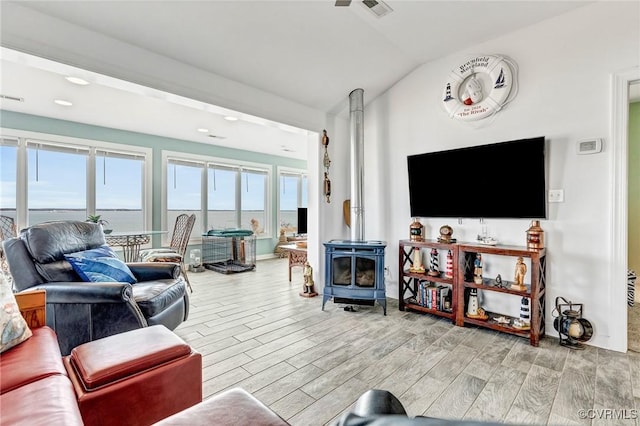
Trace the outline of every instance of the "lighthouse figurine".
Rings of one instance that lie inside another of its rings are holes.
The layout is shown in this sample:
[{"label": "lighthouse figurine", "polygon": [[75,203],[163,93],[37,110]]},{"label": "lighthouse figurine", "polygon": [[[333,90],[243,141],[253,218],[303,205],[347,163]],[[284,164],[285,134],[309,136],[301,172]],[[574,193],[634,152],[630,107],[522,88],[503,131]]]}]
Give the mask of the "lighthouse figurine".
[{"label": "lighthouse figurine", "polygon": [[428,272],[426,273],[430,276],[439,277],[440,275],[438,259],[438,251],[436,248],[432,248],[431,252],[430,253],[430,268]]},{"label": "lighthouse figurine", "polygon": [[449,250],[446,257],[446,261],[445,278],[453,278],[453,255],[451,250]]}]

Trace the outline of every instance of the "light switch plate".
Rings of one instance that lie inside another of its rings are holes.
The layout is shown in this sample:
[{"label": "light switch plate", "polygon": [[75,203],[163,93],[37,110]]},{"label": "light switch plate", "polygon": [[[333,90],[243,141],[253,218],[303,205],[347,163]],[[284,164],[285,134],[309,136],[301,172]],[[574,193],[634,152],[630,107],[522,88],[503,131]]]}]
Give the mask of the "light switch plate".
[{"label": "light switch plate", "polygon": [[553,203],[564,202],[564,190],[560,189],[557,189],[553,190],[549,190],[548,195],[548,202]]}]

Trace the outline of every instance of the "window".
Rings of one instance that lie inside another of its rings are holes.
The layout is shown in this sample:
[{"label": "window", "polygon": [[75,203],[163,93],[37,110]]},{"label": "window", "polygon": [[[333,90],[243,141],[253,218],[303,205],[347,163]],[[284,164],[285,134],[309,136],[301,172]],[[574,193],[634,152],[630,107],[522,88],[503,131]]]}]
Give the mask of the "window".
[{"label": "window", "polygon": [[118,231],[150,229],[150,212],[149,201],[145,194],[145,188],[150,178],[147,161],[151,151],[145,148],[123,149],[121,145],[24,131],[12,130],[16,137],[0,137],[1,168],[0,175],[2,192],[0,198],[2,214],[14,217],[18,228],[53,220],[86,220],[87,216],[97,214],[109,222],[109,227]]},{"label": "window", "polygon": [[297,233],[297,207],[307,207],[307,177],[306,172],[280,169],[279,172],[279,210],[278,210],[280,230],[286,233]]},{"label": "window", "polygon": [[241,175],[242,184],[241,191],[241,228],[253,230],[256,235],[260,235],[265,233],[265,227],[267,223],[266,206],[267,199],[266,198],[268,184],[267,173],[263,171],[251,170],[242,170]]},{"label": "window", "polygon": [[208,168],[208,229],[214,229],[237,228],[241,225],[238,217],[237,210],[236,194],[238,193],[237,171],[232,168],[216,165],[210,165]]},{"label": "window", "polygon": [[198,235],[211,229],[228,229],[239,228],[253,230],[257,235],[270,236],[270,222],[269,207],[270,191],[269,187],[271,166],[246,163],[231,164],[209,157],[164,151],[163,158],[165,162],[166,184],[165,199],[167,224],[174,223],[176,215],[183,212],[196,213],[197,218],[193,234]]},{"label": "window", "polygon": [[0,214],[6,216],[12,217],[14,221],[18,218],[16,216],[17,192],[17,163],[18,141],[17,139],[4,138],[0,140]]},{"label": "window", "polygon": [[202,175],[204,167],[204,163],[200,162],[193,162],[174,159],[169,159],[167,166],[167,192],[166,196],[167,204],[167,212],[166,217],[167,229],[171,231],[175,223],[177,217],[181,214],[196,214],[196,221],[192,230],[200,231],[204,228],[204,224],[202,212],[203,201],[202,190]]},{"label": "window", "polygon": [[96,205],[95,214],[100,215],[108,221],[106,228],[122,231],[136,231],[145,230],[144,203],[145,196],[143,188],[144,176],[144,156],[98,150],[96,154],[95,163],[95,171]]},{"label": "window", "polygon": [[89,152],[88,148],[56,145],[38,141],[27,141],[27,170],[28,182],[27,187],[28,225],[55,220],[85,220],[88,214],[87,195],[87,161]]}]

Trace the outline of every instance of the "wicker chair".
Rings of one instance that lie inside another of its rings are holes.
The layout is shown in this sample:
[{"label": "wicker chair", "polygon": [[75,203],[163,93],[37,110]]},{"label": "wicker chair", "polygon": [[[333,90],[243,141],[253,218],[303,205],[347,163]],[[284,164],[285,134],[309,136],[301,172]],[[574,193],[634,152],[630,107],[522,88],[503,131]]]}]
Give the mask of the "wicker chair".
[{"label": "wicker chair", "polygon": [[[17,237],[17,232],[15,223],[13,217],[4,216],[0,216],[0,242],[13,237]],[[5,276],[5,278],[11,285],[13,282],[13,278],[9,270],[8,261],[7,263],[6,257],[0,243],[0,273]]]},{"label": "wicker chair", "polygon": [[188,215],[182,214],[177,217],[169,247],[147,249],[140,252],[139,261],[144,262],[172,262],[179,263],[182,273],[191,292],[193,291],[186,272],[185,261],[185,254],[190,237],[196,218],[195,214]]}]

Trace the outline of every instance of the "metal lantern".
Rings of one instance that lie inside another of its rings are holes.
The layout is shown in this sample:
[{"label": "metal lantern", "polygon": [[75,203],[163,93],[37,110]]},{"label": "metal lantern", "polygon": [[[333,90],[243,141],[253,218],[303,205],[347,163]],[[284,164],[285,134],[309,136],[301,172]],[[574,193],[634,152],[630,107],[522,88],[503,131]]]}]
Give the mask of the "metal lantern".
[{"label": "metal lantern", "polygon": [[582,350],[585,346],[580,342],[585,342],[591,339],[593,335],[593,328],[590,322],[582,317],[583,313],[583,304],[573,303],[561,297],[556,297],[556,307],[553,314],[555,314],[554,325],[555,330],[559,332],[560,345],[570,347],[568,348]]}]

